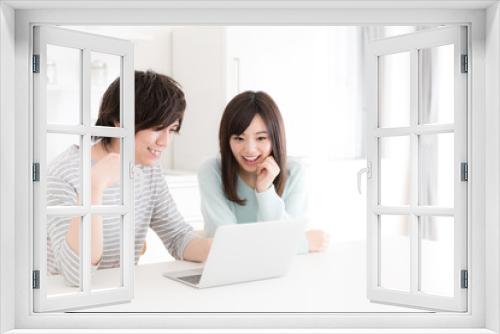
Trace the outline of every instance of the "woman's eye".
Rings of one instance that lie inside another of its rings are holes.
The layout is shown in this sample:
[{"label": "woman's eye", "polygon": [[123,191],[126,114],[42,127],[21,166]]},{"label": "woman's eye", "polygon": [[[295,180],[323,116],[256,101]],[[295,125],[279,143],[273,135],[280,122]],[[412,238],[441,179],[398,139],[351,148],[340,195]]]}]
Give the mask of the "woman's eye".
[{"label": "woman's eye", "polygon": [[258,137],[258,139],[257,137],[258,141],[262,141],[267,140],[267,137]]},{"label": "woman's eye", "polygon": [[244,140],[243,137],[237,136],[233,137],[234,140],[238,142],[240,142]]}]

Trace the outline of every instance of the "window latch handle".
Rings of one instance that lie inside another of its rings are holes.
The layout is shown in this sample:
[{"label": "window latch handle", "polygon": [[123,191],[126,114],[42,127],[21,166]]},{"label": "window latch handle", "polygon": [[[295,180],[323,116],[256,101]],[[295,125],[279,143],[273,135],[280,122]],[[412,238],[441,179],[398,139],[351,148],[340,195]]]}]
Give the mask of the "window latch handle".
[{"label": "window latch handle", "polygon": [[135,164],[133,162],[129,162],[129,177],[130,179],[134,179],[136,170]]},{"label": "window latch handle", "polygon": [[358,193],[361,194],[362,194],[361,183],[361,178],[364,173],[366,173],[367,177],[367,178],[371,178],[371,162],[367,162],[367,167],[360,169],[357,173],[357,185]]}]

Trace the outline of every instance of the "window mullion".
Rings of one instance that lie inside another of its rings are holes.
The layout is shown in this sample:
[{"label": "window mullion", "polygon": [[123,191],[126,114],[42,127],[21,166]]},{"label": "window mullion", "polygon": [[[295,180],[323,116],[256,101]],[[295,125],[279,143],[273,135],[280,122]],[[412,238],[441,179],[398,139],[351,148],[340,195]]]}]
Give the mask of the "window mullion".
[{"label": "window mullion", "polygon": [[419,267],[419,238],[418,229],[419,219],[415,212],[418,205],[418,137],[416,129],[418,125],[418,98],[419,94],[418,87],[419,78],[418,71],[418,49],[412,49],[410,55],[410,126],[411,130],[410,137],[410,226],[409,230],[410,236],[410,292],[413,294],[418,291]]},{"label": "window mullion", "polygon": [[383,128],[378,128],[374,130],[374,136],[379,137],[400,136],[409,135],[413,133],[418,135],[425,134],[430,134],[451,133],[455,131],[455,124],[433,124],[431,125],[419,125],[407,127]]},{"label": "window mullion", "polygon": [[[80,233],[80,247],[81,253],[80,262],[83,292],[90,293],[91,287],[91,226],[92,218],[90,210],[84,213]],[[82,53],[81,100],[81,119],[84,127],[90,126],[90,53],[88,49],[83,49]],[[91,158],[90,154],[91,150],[91,135],[88,133],[84,133],[83,138],[81,153],[82,152],[82,191],[81,193],[83,198],[82,203],[84,208],[90,208],[91,202]]]},{"label": "window mullion", "polygon": [[127,134],[126,129],[115,127],[91,126],[91,125],[86,126],[82,125],[68,125],[52,124],[47,124],[47,133],[69,134],[73,134],[82,135],[89,134],[93,136],[108,137],[118,138],[125,137]]},{"label": "window mullion", "polygon": [[46,210],[47,215],[58,216],[82,216],[89,213],[94,214],[114,214],[123,215],[128,213],[129,209],[123,205],[95,205],[91,206],[55,206],[47,207]]},{"label": "window mullion", "polygon": [[133,178],[135,150],[135,130],[134,99],[135,95],[134,80],[134,72],[128,69],[133,69],[133,49],[121,58],[121,74],[120,118],[121,126],[126,134],[123,138],[121,147],[122,165],[122,179],[123,205],[127,210],[127,214],[123,216],[122,224],[122,245],[120,253],[122,272],[122,285],[130,290],[130,299],[133,295],[133,286],[135,247],[134,210],[134,182]]},{"label": "window mullion", "polygon": [[385,206],[377,205],[373,210],[375,214],[380,215],[406,215],[413,214],[419,216],[454,216],[455,212],[453,208],[442,207],[424,206],[419,206],[415,208],[411,208],[408,206],[401,206],[397,207],[395,206]]}]

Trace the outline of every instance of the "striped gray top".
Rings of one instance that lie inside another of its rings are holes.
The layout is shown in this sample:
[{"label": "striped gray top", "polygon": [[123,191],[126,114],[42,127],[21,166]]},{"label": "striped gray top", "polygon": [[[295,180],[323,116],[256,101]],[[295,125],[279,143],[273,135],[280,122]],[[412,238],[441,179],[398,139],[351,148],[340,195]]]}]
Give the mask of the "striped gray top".
[{"label": "striped gray top", "polygon": [[[135,262],[136,265],[143,250],[145,239],[149,226],[155,231],[171,255],[177,259],[181,259],[186,244],[195,237],[192,227],[186,223],[178,211],[169,191],[163,174],[159,166],[137,166],[134,180],[135,196]],[[48,167],[47,190],[47,206],[62,206],[77,205],[80,191],[80,165],[81,153],[78,145],[73,145],[54,159]],[[79,286],[80,269],[79,255],[73,251],[66,241],[66,235],[72,217],[62,217],[48,216],[47,221],[47,262],[49,274],[62,274],[67,284],[73,286]],[[117,215],[103,216],[103,254],[100,262],[92,270],[120,267],[121,216]],[[103,195],[102,205],[121,205],[121,187],[117,185],[106,189]]]}]

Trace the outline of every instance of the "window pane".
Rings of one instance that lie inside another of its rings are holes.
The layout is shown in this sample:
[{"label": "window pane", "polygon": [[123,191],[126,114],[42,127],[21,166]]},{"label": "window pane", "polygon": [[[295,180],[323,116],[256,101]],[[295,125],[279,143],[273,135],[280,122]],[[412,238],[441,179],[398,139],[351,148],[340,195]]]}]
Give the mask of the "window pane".
[{"label": "window pane", "polygon": [[122,165],[121,167],[122,138],[116,138],[104,137],[102,138],[94,138],[96,142],[92,145],[91,170],[92,179],[91,196],[91,205],[122,205]]},{"label": "window pane", "polygon": [[73,125],[81,123],[81,50],[77,49],[51,45],[47,45],[47,62],[46,60],[47,82],[47,122],[50,124],[62,124]]},{"label": "window pane", "polygon": [[103,231],[102,240],[96,241],[103,244],[102,256],[99,258],[94,255],[93,264],[92,264],[97,270],[92,277],[92,289],[97,290],[109,288],[122,287],[122,276],[121,253],[123,234],[122,216],[118,215],[92,215],[92,223],[101,226]]},{"label": "window pane", "polygon": [[[82,220],[80,216],[47,216],[47,223],[47,284],[46,284],[48,296],[80,292],[80,274],[79,239],[79,234],[82,228],[80,224]],[[76,240],[73,244],[70,240]]]},{"label": "window pane", "polygon": [[[90,93],[91,100],[90,104],[91,108],[91,124],[94,125],[97,119],[99,110],[104,93],[112,82],[116,79],[120,77],[121,71],[121,57],[115,55],[91,52],[90,57],[91,73],[90,77],[91,89],[91,95]],[[103,124],[106,126],[114,126],[116,125]],[[118,100],[117,111],[120,107]],[[119,123],[119,113],[117,119]]]},{"label": "window pane", "polygon": [[453,272],[454,264],[454,219],[451,217],[423,217],[420,217],[420,235],[421,263],[421,279],[420,290],[425,293],[452,297],[454,286]]},{"label": "window pane", "polygon": [[379,139],[380,173],[380,204],[389,206],[400,205],[409,205],[410,201],[410,191],[411,187],[410,174],[410,140],[409,136],[403,136],[399,137],[385,137]]},{"label": "window pane", "polygon": [[410,217],[399,215],[381,215],[380,220],[380,286],[387,289],[410,291],[410,240],[409,236],[410,224]]},{"label": "window pane", "polygon": [[453,123],[454,119],[454,45],[445,45],[432,48],[419,50],[421,78],[421,95],[420,118],[422,124],[441,123]]},{"label": "window pane", "polygon": [[59,134],[47,133],[47,148],[46,155],[48,168],[47,173],[47,206],[64,206],[81,205],[81,198],[80,194],[82,181],[82,153],[80,149],[81,145],[82,137],[78,135]]},{"label": "window pane", "polygon": [[454,133],[442,133],[444,134],[424,135],[420,135],[420,156],[421,162],[420,179],[420,201],[421,205],[441,206],[448,207],[454,207]]},{"label": "window pane", "polygon": [[398,127],[409,126],[410,114],[410,52],[404,52],[390,55],[380,56],[379,61],[379,127]]}]

